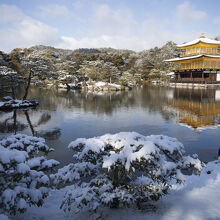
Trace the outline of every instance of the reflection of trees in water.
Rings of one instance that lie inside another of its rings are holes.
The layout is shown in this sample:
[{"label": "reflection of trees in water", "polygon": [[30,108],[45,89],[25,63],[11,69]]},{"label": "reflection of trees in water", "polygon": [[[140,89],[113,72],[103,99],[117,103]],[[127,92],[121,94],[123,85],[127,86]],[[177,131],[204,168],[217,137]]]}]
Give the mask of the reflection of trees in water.
[{"label": "reflection of trees in water", "polygon": [[152,87],[150,86],[141,91],[141,106],[146,109],[150,112],[159,112],[164,120],[167,121],[174,117],[173,113],[165,109],[164,106],[167,106],[168,100],[169,99],[167,94],[171,91],[172,93],[173,89],[168,88],[164,87]]},{"label": "reflection of trees in water", "polygon": [[26,117],[26,119],[27,121],[33,136],[35,136],[35,131],[31,121],[27,110],[25,110],[23,111]]},{"label": "reflection of trees in water", "polygon": [[35,125],[33,125],[29,116],[28,111],[24,111],[25,117],[26,115],[26,119],[28,123],[28,124],[33,136],[43,137],[43,138],[47,139],[54,140],[59,138],[61,134],[61,132],[60,128],[52,128],[44,130],[38,130],[34,129],[36,128],[40,125],[45,124],[51,120],[51,114],[50,114],[47,112],[42,114],[39,119],[37,124]]},{"label": "reflection of trees in water", "polygon": [[[29,126],[33,136],[35,135],[34,127],[33,126],[29,116],[28,110],[20,110],[15,109],[13,112],[12,117],[11,115],[5,119],[1,122],[0,123],[0,132],[3,133],[12,133],[16,134],[18,132],[22,131]],[[17,116],[18,110],[20,114],[23,112],[26,118],[27,124],[29,125],[26,125],[23,123],[19,121]]]},{"label": "reflection of trees in water", "polygon": [[[26,128],[29,127],[30,130],[33,136],[43,137],[47,139],[57,139],[61,136],[61,132],[59,128],[54,128],[43,130],[37,130],[36,128],[40,125],[45,124],[50,121],[51,117],[51,116],[48,112],[44,113],[41,114],[40,119],[39,119],[37,124],[33,124],[30,117],[29,112],[30,109],[18,110],[14,109],[13,112],[9,113],[2,113],[4,112],[0,113],[9,115],[2,121],[0,121],[0,132],[3,133],[13,133],[15,134],[22,131]],[[20,117],[20,120],[23,114],[24,115],[26,120],[21,121],[17,119]],[[27,124],[25,124],[25,121],[26,121]],[[18,116],[19,113],[19,117]]]},{"label": "reflection of trees in water", "polygon": [[[146,114],[149,112],[157,112],[167,121],[173,118],[180,117],[180,111],[182,115],[186,111],[199,115],[197,121],[201,115],[213,115],[212,119],[209,117],[208,121],[215,121],[220,111],[218,105],[215,101],[215,90],[213,89],[204,90],[198,89],[184,89],[178,88],[174,89],[163,87],[147,86],[143,88],[136,88],[131,91],[98,93],[89,93],[77,91],[73,92],[61,91],[47,89],[33,88],[30,89],[30,96],[40,100],[40,105],[37,110],[46,110],[53,111],[60,109],[63,111],[68,110],[81,109],[85,112],[91,112],[99,115],[104,114],[111,115],[113,112],[123,108],[141,108],[142,110],[146,110]],[[51,119],[50,113],[44,113],[38,121],[38,125],[45,124]],[[178,110],[178,114],[169,108],[176,110]]]},{"label": "reflection of trees in water", "polygon": [[169,120],[171,116],[168,112],[164,112],[163,106],[167,104],[167,98],[166,93],[168,89],[163,87],[152,87],[148,86],[143,88],[136,88],[130,91],[113,92],[97,93],[90,93],[77,91],[73,92],[62,91],[33,88],[30,91],[31,96],[36,98],[40,100],[40,105],[37,109],[46,109],[54,111],[59,108],[64,109],[71,109],[75,108],[82,109],[86,112],[91,112],[99,115],[104,114],[111,115],[115,111],[122,108],[126,108],[139,107],[145,109],[149,112],[153,112],[157,111],[161,113],[165,120]]},{"label": "reflection of trees in water", "polygon": [[37,124],[39,125],[44,124],[46,124],[51,118],[51,114],[50,114],[47,112],[46,112],[42,114]]},{"label": "reflection of trees in water", "polygon": [[161,106],[165,100],[164,97],[165,97],[164,88],[158,87],[147,87],[143,89],[140,88],[129,91],[116,92],[96,93],[90,93],[77,91],[73,92],[39,89],[31,89],[30,94],[40,100],[40,104],[39,108],[51,110],[55,110],[58,108],[70,109],[75,108],[83,109],[86,112],[92,112],[98,114],[111,114],[115,111],[120,108],[140,107],[149,109],[149,111],[155,111],[161,110]]},{"label": "reflection of trees in water", "polygon": [[69,109],[76,108],[82,109],[86,112],[92,112],[96,114],[107,114],[111,115],[115,110],[122,108],[127,108],[136,107],[149,108],[149,112],[150,111],[160,110],[161,106],[161,100],[163,103],[164,99],[161,97],[164,93],[160,87],[155,88],[153,87],[147,87],[143,89],[140,88],[129,91],[107,92],[103,93],[91,93],[76,91],[75,92],[59,91],[51,89],[33,88],[33,86],[30,90],[30,96],[35,98],[39,100],[40,104],[38,108],[39,109],[54,111],[59,108],[65,109]]},{"label": "reflection of trees in water", "polygon": [[81,107],[86,112],[92,112],[98,114],[104,114],[111,115],[113,112],[122,107],[128,108],[137,104],[137,102],[132,94],[129,96],[128,92],[114,92],[112,93],[108,93],[104,95],[90,94],[81,93],[80,97],[76,100]]},{"label": "reflection of trees in water", "polygon": [[28,126],[24,124],[17,120],[17,110],[13,110],[13,114],[3,113],[1,114],[5,114],[9,116],[7,117],[2,121],[0,121],[0,132],[3,133],[12,133],[16,134],[16,132],[19,132],[24,130],[24,129]]},{"label": "reflection of trees in water", "polygon": [[92,112],[98,114],[110,114],[117,109],[123,107],[128,107],[134,106],[137,104],[135,95],[133,95],[134,91],[128,92],[127,91],[121,92],[111,92],[100,94],[102,93],[90,93],[77,91],[75,92],[59,91],[55,90],[35,89],[32,88],[30,91],[31,96],[35,97],[40,100],[40,106],[37,108],[42,109],[55,110],[58,108],[70,109],[74,108],[78,108],[82,109],[86,112]]},{"label": "reflection of trees in water", "polygon": [[51,129],[45,130],[41,130],[36,132],[36,136],[42,137],[46,139],[53,140],[58,139],[60,137],[61,133],[61,132],[60,128],[53,128]]}]

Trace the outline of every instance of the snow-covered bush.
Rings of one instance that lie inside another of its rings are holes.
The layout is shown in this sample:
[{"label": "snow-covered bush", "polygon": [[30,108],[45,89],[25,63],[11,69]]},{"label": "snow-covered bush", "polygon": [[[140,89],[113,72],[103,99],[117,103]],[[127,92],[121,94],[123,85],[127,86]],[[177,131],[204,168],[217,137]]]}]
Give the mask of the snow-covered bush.
[{"label": "snow-covered bush", "polygon": [[56,185],[65,184],[72,182],[73,186],[71,190],[67,192],[61,205],[64,210],[69,210],[79,211],[83,209],[93,210],[95,211],[101,206],[116,207],[134,205],[139,206],[142,202],[146,202],[150,200],[158,200],[162,195],[167,194],[174,180],[181,184],[184,180],[182,169],[189,169],[193,170],[195,174],[199,174],[202,168],[202,164],[199,159],[193,158],[189,156],[184,156],[184,146],[174,138],[161,135],[143,136],[134,132],[123,132],[112,135],[108,134],[101,136],[88,139],[80,138],[70,143],[69,147],[74,151],[74,163],[68,165],[58,170],[58,174],[50,175]]},{"label": "snow-covered bush", "polygon": [[[0,212],[12,214],[16,214],[16,212],[24,212],[28,206],[35,205],[39,206],[43,204],[43,199],[48,195],[50,184],[49,175],[45,172],[49,171],[60,163],[52,159],[48,160],[46,154],[53,150],[46,145],[44,139],[25,135],[23,134],[18,134],[16,135],[12,135],[0,141]],[[41,156],[38,155],[40,152]]]}]

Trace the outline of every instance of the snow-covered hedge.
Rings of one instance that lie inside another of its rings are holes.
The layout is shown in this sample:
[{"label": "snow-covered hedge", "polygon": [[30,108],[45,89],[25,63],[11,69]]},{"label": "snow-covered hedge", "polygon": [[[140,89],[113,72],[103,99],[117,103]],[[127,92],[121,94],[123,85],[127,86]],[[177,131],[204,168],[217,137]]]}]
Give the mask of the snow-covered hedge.
[{"label": "snow-covered hedge", "polygon": [[[48,160],[46,157],[46,154],[53,150],[46,145],[44,139],[25,135],[23,134],[19,134],[15,135],[12,135],[0,141],[0,212],[12,214],[16,214],[16,212],[24,212],[28,206],[35,205],[39,206],[43,204],[43,199],[48,195],[50,184],[49,175],[45,172],[54,168],[54,167],[60,163],[52,159]],[[38,155],[40,152],[41,156]]]},{"label": "snow-covered hedge", "polygon": [[168,190],[174,180],[181,184],[184,180],[183,169],[189,169],[193,170],[195,174],[199,174],[202,168],[202,164],[199,159],[193,158],[189,156],[184,156],[184,146],[174,138],[161,135],[143,136],[134,132],[124,132],[113,135],[109,134],[88,139],[80,138],[70,143],[69,147],[74,151],[74,163],[68,165],[58,170],[58,174],[50,175],[56,185],[63,185],[67,183],[73,183],[73,189],[67,192],[61,206],[65,211],[69,210],[79,211],[83,209],[92,210],[96,210],[101,206],[115,207],[135,205],[139,206],[141,203],[151,200],[157,200],[163,195],[168,193]]}]

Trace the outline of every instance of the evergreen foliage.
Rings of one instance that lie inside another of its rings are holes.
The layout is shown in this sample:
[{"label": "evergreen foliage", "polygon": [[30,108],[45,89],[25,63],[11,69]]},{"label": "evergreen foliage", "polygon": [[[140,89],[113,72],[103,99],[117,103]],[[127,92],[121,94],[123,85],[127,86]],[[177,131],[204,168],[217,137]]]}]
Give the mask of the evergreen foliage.
[{"label": "evergreen foliage", "polygon": [[2,212],[6,214],[14,214],[14,215],[18,212],[24,212],[28,206],[34,205],[41,206],[43,203],[44,198],[46,198],[49,192],[50,186],[50,181],[49,177],[47,173],[60,163],[55,160],[51,159],[47,159],[46,154],[53,150],[46,145],[44,139],[25,135],[23,134],[18,134],[16,135],[12,135],[0,141],[0,213]]},{"label": "evergreen foliage", "polygon": [[113,135],[108,134],[98,137],[86,139],[80,138],[70,143],[69,148],[74,151],[74,159],[75,163],[70,164],[58,170],[58,174],[50,175],[56,185],[61,186],[68,183],[73,183],[72,189],[66,193],[61,206],[65,211],[74,211],[76,212],[84,210],[96,211],[100,206],[115,207],[119,207],[135,205],[140,207],[141,203],[153,200],[157,200],[162,196],[168,193],[173,181],[181,183],[185,180],[181,170],[191,169],[194,174],[199,174],[203,164],[196,158],[188,156],[184,156],[184,146],[174,138],[161,135],[143,136],[134,132],[123,132]]}]

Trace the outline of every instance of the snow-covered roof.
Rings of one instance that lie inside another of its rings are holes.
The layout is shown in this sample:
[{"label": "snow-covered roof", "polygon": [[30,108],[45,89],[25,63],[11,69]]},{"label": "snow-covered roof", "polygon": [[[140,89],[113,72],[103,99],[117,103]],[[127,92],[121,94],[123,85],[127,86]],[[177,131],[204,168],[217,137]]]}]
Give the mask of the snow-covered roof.
[{"label": "snow-covered roof", "polygon": [[204,56],[205,57],[216,58],[220,58],[220,55],[210,55],[200,54],[202,55],[198,55],[186,57],[181,57],[180,59],[180,57],[169,59],[163,61],[168,62],[172,62],[186,60],[190,59],[194,59],[199,58]]},{"label": "snow-covered roof", "polygon": [[184,47],[196,44],[200,42],[210,44],[215,44],[220,45],[220,41],[211,39],[204,37],[200,37],[200,38],[190,41],[190,42],[178,45],[176,46],[179,47]]}]

